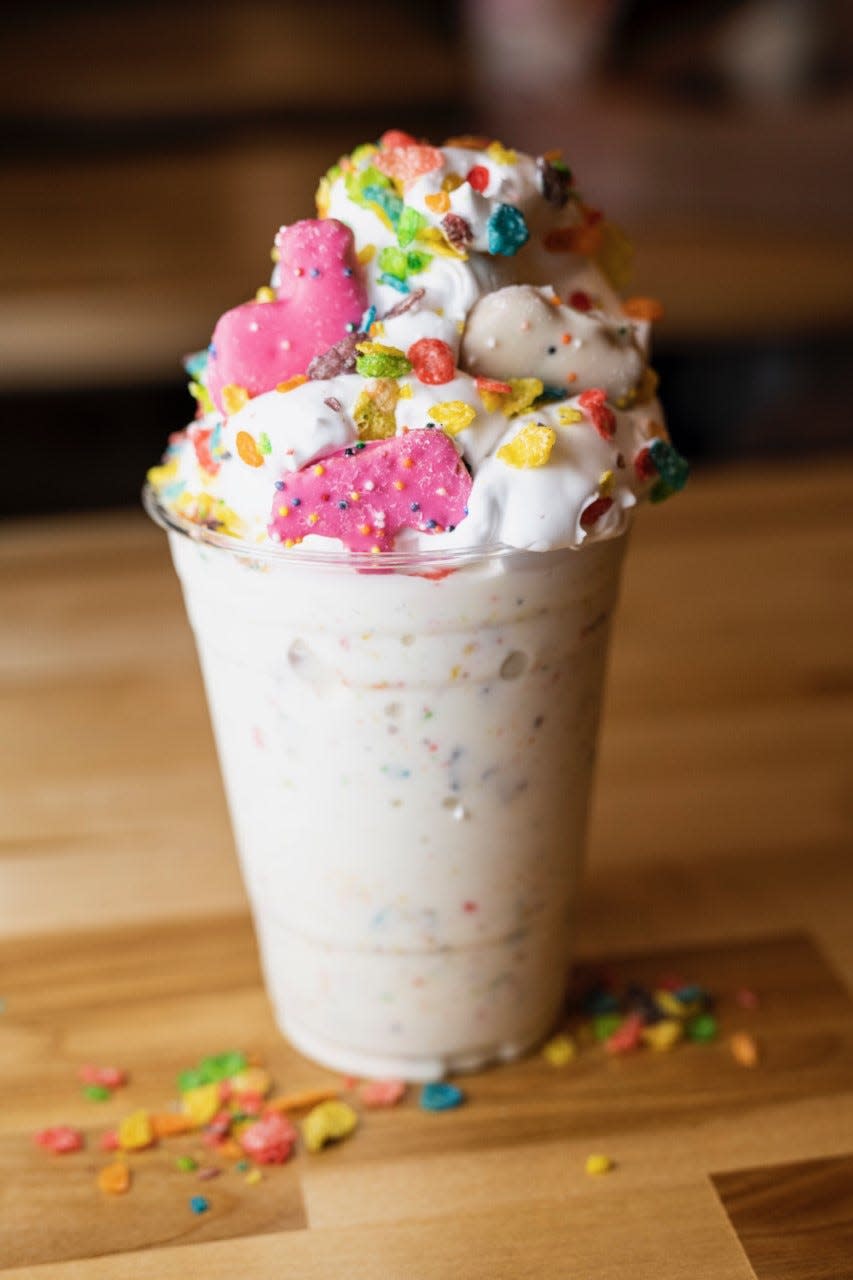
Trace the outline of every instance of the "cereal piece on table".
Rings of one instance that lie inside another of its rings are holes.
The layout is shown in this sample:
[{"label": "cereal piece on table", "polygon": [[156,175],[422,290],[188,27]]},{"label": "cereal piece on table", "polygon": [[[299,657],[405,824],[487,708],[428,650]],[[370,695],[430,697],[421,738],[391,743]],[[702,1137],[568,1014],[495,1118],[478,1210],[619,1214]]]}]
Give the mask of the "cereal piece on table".
[{"label": "cereal piece on table", "polygon": [[197,1162],[194,1157],[187,1155],[181,1155],[176,1158],[175,1163],[176,1168],[181,1172],[192,1172],[196,1170],[198,1166]]},{"label": "cereal piece on table", "polygon": [[645,1026],[642,1032],[642,1041],[654,1051],[663,1052],[673,1049],[683,1037],[684,1031],[683,1023],[676,1019],[665,1018],[654,1024]]},{"label": "cereal piece on table", "polygon": [[126,1193],[130,1189],[131,1174],[127,1164],[122,1161],[117,1161],[103,1167],[98,1174],[97,1179],[98,1188],[106,1195],[118,1195]]},{"label": "cereal piece on table", "polygon": [[614,1162],[608,1155],[595,1153],[588,1156],[585,1163],[585,1171],[588,1176],[601,1176],[611,1172],[614,1168]]},{"label": "cereal piece on table", "polygon": [[210,1204],[206,1197],[198,1195],[190,1198],[189,1205],[191,1212],[195,1215],[200,1215],[205,1213],[210,1209]]},{"label": "cereal piece on table", "polygon": [[422,1109],[436,1112],[454,1109],[462,1104],[465,1099],[464,1092],[460,1087],[444,1080],[425,1084],[421,1090],[420,1105]]},{"label": "cereal piece on table", "polygon": [[369,1108],[383,1108],[395,1106],[406,1094],[406,1083],[399,1079],[365,1081],[360,1090],[360,1097],[363,1104]]},{"label": "cereal piece on table", "polygon": [[[268,1101],[266,1105],[267,1110],[272,1109],[287,1112],[293,1110],[309,1109],[322,1102],[338,1098],[340,1090],[333,1087],[317,1087],[319,1088],[301,1090],[276,1096]],[[344,1087],[354,1087],[349,1084]]]},{"label": "cereal piece on table", "polygon": [[758,1063],[760,1055],[757,1042],[751,1034],[741,1031],[730,1036],[729,1045],[732,1056],[739,1065],[748,1068],[754,1068]]},{"label": "cereal piece on table", "polygon": [[123,1119],[119,1126],[118,1133],[119,1145],[122,1150],[142,1150],[154,1144],[156,1138],[148,1111],[143,1109],[139,1109]]},{"label": "cereal piece on table", "polygon": [[572,1038],[566,1034],[559,1034],[548,1040],[542,1048],[542,1056],[551,1067],[563,1067],[575,1059],[577,1055],[577,1048]]},{"label": "cereal piece on table", "polygon": [[329,1143],[347,1138],[358,1125],[358,1115],[350,1105],[342,1101],[329,1101],[319,1104],[311,1110],[302,1122],[302,1135],[307,1150],[315,1154]]},{"label": "cereal piece on table", "polygon": [[718,1034],[718,1026],[716,1018],[711,1013],[700,1013],[688,1021],[686,1025],[687,1038],[695,1042],[706,1043],[716,1039]]},{"label": "cereal piece on table", "polygon": [[221,1098],[219,1084],[213,1082],[186,1090],[182,1096],[181,1103],[184,1114],[189,1118],[196,1127],[201,1127],[209,1123],[219,1111]]},{"label": "cereal piece on table", "polygon": [[250,1125],[240,1133],[239,1141],[243,1151],[259,1164],[281,1164],[286,1162],[292,1153],[297,1134],[295,1128],[286,1117],[278,1111],[269,1111],[260,1119]]},{"label": "cereal piece on table", "polygon": [[625,1017],[605,1041],[605,1047],[609,1053],[618,1055],[631,1052],[641,1047],[644,1027],[644,1021],[640,1013],[633,1012],[626,1015]]},{"label": "cereal piece on table", "polygon": [[110,1090],[124,1086],[127,1082],[127,1073],[122,1069],[111,1066],[99,1066],[92,1064],[85,1064],[79,1068],[78,1077],[83,1084],[103,1086]]},{"label": "cereal piece on table", "polygon": [[82,1131],[66,1124],[47,1128],[36,1133],[33,1140],[37,1145],[58,1155],[70,1154],[83,1148],[85,1140]]}]

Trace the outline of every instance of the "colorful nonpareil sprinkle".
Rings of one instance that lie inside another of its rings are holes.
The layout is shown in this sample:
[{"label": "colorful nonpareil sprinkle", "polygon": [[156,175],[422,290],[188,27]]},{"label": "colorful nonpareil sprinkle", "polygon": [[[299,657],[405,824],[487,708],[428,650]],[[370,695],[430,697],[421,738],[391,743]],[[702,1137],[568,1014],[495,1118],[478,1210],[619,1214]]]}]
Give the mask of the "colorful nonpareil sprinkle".
[{"label": "colorful nonpareil sprinkle", "polygon": [[207,1212],[210,1208],[210,1204],[206,1197],[198,1195],[190,1198],[189,1203],[189,1208],[194,1215],[201,1215]]},{"label": "colorful nonpareil sprinkle", "polygon": [[575,1042],[569,1035],[561,1034],[552,1038],[543,1046],[542,1055],[546,1062],[553,1067],[562,1067],[567,1065],[577,1057],[577,1047]]}]

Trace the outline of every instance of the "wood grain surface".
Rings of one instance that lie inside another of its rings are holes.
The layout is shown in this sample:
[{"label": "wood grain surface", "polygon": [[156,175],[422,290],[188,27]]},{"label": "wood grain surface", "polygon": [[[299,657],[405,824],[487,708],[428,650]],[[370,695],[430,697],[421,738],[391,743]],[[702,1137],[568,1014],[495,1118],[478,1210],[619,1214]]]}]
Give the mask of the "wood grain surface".
[{"label": "wood grain surface", "polygon": [[[276,1033],[264,994],[221,794],[195,657],[162,536],[133,514],[6,525],[0,540],[2,743],[0,845],[0,1267],[9,1278],[266,1277],[287,1272],[302,1277],[587,1277],[642,1280],[842,1279],[846,1243],[843,1186],[853,1145],[851,726],[850,461],[698,475],[689,497],[641,516],[631,550],[615,638],[578,957],[643,982],[675,969],[718,992],[722,1041],[617,1062],[591,1046],[562,1071],[539,1058],[467,1079],[467,1106],[453,1114],[426,1115],[411,1097],[395,1112],[367,1115],[351,1142],[272,1171],[255,1187],[229,1169],[205,1185],[177,1172],[170,1161],[192,1138],[131,1157],[135,1183],[127,1198],[107,1201],[96,1189],[97,1135],[136,1105],[163,1106],[174,1094],[174,1074],[204,1054],[238,1044],[266,1060],[282,1089],[332,1080],[289,1048]],[[133,1072],[129,1088],[102,1105],[82,1098],[74,1072],[82,1061],[117,1059]],[[32,1146],[34,1130],[60,1121],[84,1126],[87,1151],[55,1159]],[[762,1056],[754,1070],[736,1065],[725,1038],[738,1029],[756,1035]],[[587,1178],[583,1165],[592,1150],[609,1153],[617,1166],[607,1178]],[[745,1011],[733,997],[743,984],[759,992],[759,1008]],[[212,1203],[208,1215],[193,1217],[187,1199],[202,1190]],[[812,1270],[804,1269],[795,1242],[810,1245]]]}]

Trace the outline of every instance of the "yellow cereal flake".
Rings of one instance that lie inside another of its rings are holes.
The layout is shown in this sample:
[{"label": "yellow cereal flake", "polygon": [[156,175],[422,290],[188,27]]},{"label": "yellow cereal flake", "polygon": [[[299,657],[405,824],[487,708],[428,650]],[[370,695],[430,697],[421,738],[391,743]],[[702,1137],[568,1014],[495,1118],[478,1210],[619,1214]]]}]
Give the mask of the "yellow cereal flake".
[{"label": "yellow cereal flake", "polygon": [[270,1073],[261,1067],[249,1066],[230,1078],[229,1083],[233,1090],[242,1093],[253,1093],[266,1097],[272,1086]]},{"label": "yellow cereal flake", "polygon": [[174,459],[164,464],[152,467],[147,471],[147,480],[154,490],[158,491],[178,478],[178,459]]},{"label": "yellow cereal flake", "polygon": [[512,378],[507,380],[511,392],[496,392],[484,389],[479,392],[484,405],[488,412],[502,411],[508,419],[525,411],[543,392],[544,386],[541,380],[536,378]]},{"label": "yellow cereal flake", "polygon": [[558,421],[561,426],[569,426],[584,422],[585,420],[583,413],[578,409],[570,406],[561,406],[558,411]]},{"label": "yellow cereal flake", "polygon": [[594,255],[594,259],[614,288],[619,291],[626,288],[631,279],[634,251],[633,245],[621,230],[612,223],[606,221],[600,224],[600,244]]},{"label": "yellow cereal flake", "polygon": [[543,1047],[542,1056],[552,1067],[563,1067],[575,1059],[577,1050],[574,1040],[568,1034],[560,1034],[550,1039]]},{"label": "yellow cereal flake", "polygon": [[[352,412],[353,417],[358,429],[359,438],[365,440],[376,440],[390,438],[396,434],[396,406],[400,396],[400,390],[395,378],[378,378],[369,382],[359,395]],[[370,344],[377,347],[381,344]]]},{"label": "yellow cereal flake", "polygon": [[329,212],[331,197],[331,184],[328,177],[324,175],[320,180],[315,195],[315,205],[318,215],[321,219],[327,217]]},{"label": "yellow cereal flake", "polygon": [[435,193],[425,195],[424,202],[429,209],[435,213],[446,213],[450,208],[450,196],[446,190],[441,190]]},{"label": "yellow cereal flake", "polygon": [[140,1109],[123,1118],[118,1127],[118,1139],[119,1147],[123,1150],[142,1150],[152,1145],[155,1140],[155,1136],[151,1118],[148,1111]]},{"label": "yellow cereal flake", "polygon": [[455,436],[460,432],[470,426],[476,417],[476,410],[470,405],[462,401],[456,400],[443,402],[433,405],[429,411],[429,417],[443,427],[448,435]]},{"label": "yellow cereal flake", "polygon": [[269,286],[264,285],[258,288],[255,295],[255,301],[261,303],[268,303],[274,301],[276,297],[275,291]]},{"label": "yellow cereal flake", "polygon": [[361,265],[367,265],[373,259],[376,254],[376,244],[368,243],[358,250],[356,255],[358,260]]},{"label": "yellow cereal flake", "polygon": [[183,1113],[189,1117],[195,1126],[199,1128],[209,1123],[220,1109],[221,1101],[219,1084],[215,1082],[193,1088],[183,1093],[181,1101]]},{"label": "yellow cereal flake", "polygon": [[226,412],[229,416],[238,412],[245,407],[249,400],[249,393],[246,388],[235,384],[229,384],[222,388],[222,402]]},{"label": "yellow cereal flake", "polygon": [[585,1171],[588,1176],[602,1176],[612,1171],[614,1167],[614,1162],[610,1157],[604,1154],[595,1153],[588,1156],[585,1163]]},{"label": "yellow cereal flake", "polygon": [[405,384],[399,387],[399,399],[411,399],[413,395],[413,391],[412,386],[408,384]]},{"label": "yellow cereal flake", "polygon": [[498,141],[494,141],[486,148],[486,152],[496,163],[506,165],[515,165],[517,162],[517,154],[515,150],[505,147]]},{"label": "yellow cereal flake", "polygon": [[451,172],[443,178],[441,185],[443,191],[450,193],[457,189],[463,184],[464,180],[462,176],[455,172]]},{"label": "yellow cereal flake", "polygon": [[667,1018],[644,1027],[641,1034],[643,1042],[655,1051],[664,1052],[673,1049],[683,1036],[683,1023],[677,1018]]},{"label": "yellow cereal flake", "polygon": [[302,1122],[302,1135],[307,1151],[314,1153],[320,1151],[327,1143],[345,1138],[354,1131],[358,1123],[358,1117],[353,1108],[343,1101],[330,1100],[319,1104],[312,1109]]},{"label": "yellow cereal flake", "polygon": [[605,470],[599,478],[598,486],[599,494],[603,497],[608,497],[612,495],[615,485],[615,478],[612,470]]},{"label": "yellow cereal flake", "polygon": [[556,439],[556,430],[541,424],[530,424],[517,433],[515,437],[497,451],[497,457],[508,465],[521,469],[535,468],[546,465],[550,458]]},{"label": "yellow cereal flake", "polygon": [[405,359],[405,352],[396,347],[373,341],[364,341],[357,344],[357,350],[363,355],[379,355]]}]

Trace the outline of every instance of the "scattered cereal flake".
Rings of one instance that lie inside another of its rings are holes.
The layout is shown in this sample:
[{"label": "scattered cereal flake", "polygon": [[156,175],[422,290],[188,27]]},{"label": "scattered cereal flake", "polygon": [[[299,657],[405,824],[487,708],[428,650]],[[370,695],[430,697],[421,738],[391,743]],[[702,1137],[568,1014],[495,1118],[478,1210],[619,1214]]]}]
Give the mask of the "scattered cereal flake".
[{"label": "scattered cereal flake", "polygon": [[151,1124],[155,1137],[159,1139],[189,1133],[196,1127],[195,1123],[189,1115],[177,1112],[151,1113]]},{"label": "scattered cereal flake", "polygon": [[311,1110],[302,1123],[302,1134],[307,1150],[313,1153],[319,1152],[327,1143],[347,1138],[358,1125],[358,1117],[353,1108],[343,1101],[328,1101],[319,1104]]},{"label": "scattered cereal flake", "polygon": [[34,1134],[34,1142],[43,1148],[57,1154],[68,1154],[82,1149],[84,1145],[84,1137],[81,1131],[71,1126],[60,1125],[44,1129]]},{"label": "scattered cereal flake", "polygon": [[471,405],[459,400],[442,402],[434,405],[429,409],[429,417],[441,425],[448,435],[455,436],[460,432],[470,426],[476,417],[476,411]]},{"label": "scattered cereal flake", "polygon": [[640,1048],[644,1026],[644,1020],[638,1012],[632,1012],[625,1017],[605,1041],[605,1048],[609,1053],[617,1055],[628,1053]]},{"label": "scattered cereal flake", "polygon": [[337,1099],[340,1090],[332,1087],[319,1087],[312,1089],[307,1089],[276,1096],[268,1101],[267,1108],[285,1112],[309,1109],[322,1102]]},{"label": "scattered cereal flake", "polygon": [[367,1081],[361,1086],[360,1097],[363,1104],[370,1109],[393,1107],[406,1095],[406,1083],[399,1079],[387,1079],[385,1080],[373,1080]]},{"label": "scattered cereal flake", "polygon": [[239,1141],[243,1151],[259,1164],[284,1164],[292,1153],[297,1136],[296,1129],[280,1111],[271,1111],[241,1132]]},{"label": "scattered cereal flake", "polygon": [[207,1212],[210,1208],[210,1204],[206,1197],[198,1195],[190,1198],[189,1205],[191,1212],[195,1215],[201,1215]]},{"label": "scattered cereal flake", "polygon": [[530,424],[515,435],[513,439],[499,449],[496,456],[508,465],[519,469],[536,468],[546,465],[550,458],[556,439],[555,429],[539,424]]},{"label": "scattered cereal flake", "polygon": [[183,1112],[193,1123],[197,1127],[202,1127],[210,1122],[220,1109],[221,1094],[218,1082],[212,1082],[186,1090],[182,1096],[181,1103]]},{"label": "scattered cereal flake", "polygon": [[574,1060],[577,1055],[577,1048],[573,1039],[568,1034],[560,1034],[553,1037],[543,1046],[542,1053],[543,1058],[553,1067],[562,1067]]},{"label": "scattered cereal flake", "polygon": [[642,1033],[643,1042],[656,1051],[670,1051],[682,1038],[684,1030],[681,1020],[666,1018],[658,1022],[644,1027]]},{"label": "scattered cereal flake", "polygon": [[112,1091],[104,1085],[98,1084],[90,1084],[83,1087],[83,1092],[84,1096],[93,1101],[108,1101],[112,1096]]},{"label": "scattered cereal flake", "polygon": [[261,1182],[263,1176],[261,1170],[256,1168],[254,1168],[246,1172],[244,1180],[248,1185],[253,1186]]},{"label": "scattered cereal flake", "polygon": [[118,1131],[119,1147],[124,1150],[141,1150],[153,1145],[156,1139],[148,1110],[139,1109],[123,1119],[119,1126]]},{"label": "scattered cereal flake", "polygon": [[122,1069],[111,1066],[99,1066],[91,1064],[85,1064],[79,1068],[78,1077],[83,1083],[93,1085],[101,1085],[111,1090],[124,1086],[127,1082],[127,1073]]},{"label": "scattered cereal flake", "polygon": [[107,1152],[119,1150],[119,1144],[118,1131],[114,1129],[105,1132],[101,1137],[98,1144],[101,1150]]},{"label": "scattered cereal flake", "polygon": [[751,1068],[757,1066],[759,1059],[759,1051],[757,1042],[753,1036],[746,1032],[738,1032],[730,1037],[729,1046],[733,1057],[738,1064],[744,1067]]},{"label": "scattered cereal flake", "polygon": [[716,1018],[711,1013],[701,1013],[689,1020],[686,1027],[686,1032],[688,1039],[702,1043],[707,1043],[717,1038],[718,1032],[718,1026]]},{"label": "scattered cereal flake", "polygon": [[178,1171],[187,1173],[195,1171],[198,1167],[198,1163],[191,1155],[181,1155],[176,1158],[175,1165]]},{"label": "scattered cereal flake", "polygon": [[610,1173],[615,1167],[614,1162],[610,1157],[604,1154],[595,1153],[588,1156],[585,1163],[585,1171],[588,1176],[601,1176]]},{"label": "scattered cereal flake", "polygon": [[436,1112],[454,1109],[462,1104],[465,1099],[465,1094],[460,1087],[445,1081],[438,1081],[423,1085],[420,1096],[420,1105],[422,1109]]},{"label": "scattered cereal flake", "polygon": [[128,1165],[123,1161],[116,1161],[101,1168],[97,1176],[97,1186],[106,1195],[120,1195],[125,1193],[130,1189],[131,1175]]},{"label": "scattered cereal flake", "polygon": [[579,409],[568,406],[563,406],[558,409],[558,418],[560,426],[570,426],[584,421],[584,415]]},{"label": "scattered cereal flake", "polygon": [[742,1008],[747,1009],[754,1009],[758,1007],[760,1003],[759,997],[756,992],[748,988],[740,988],[735,994],[736,1003]]}]

